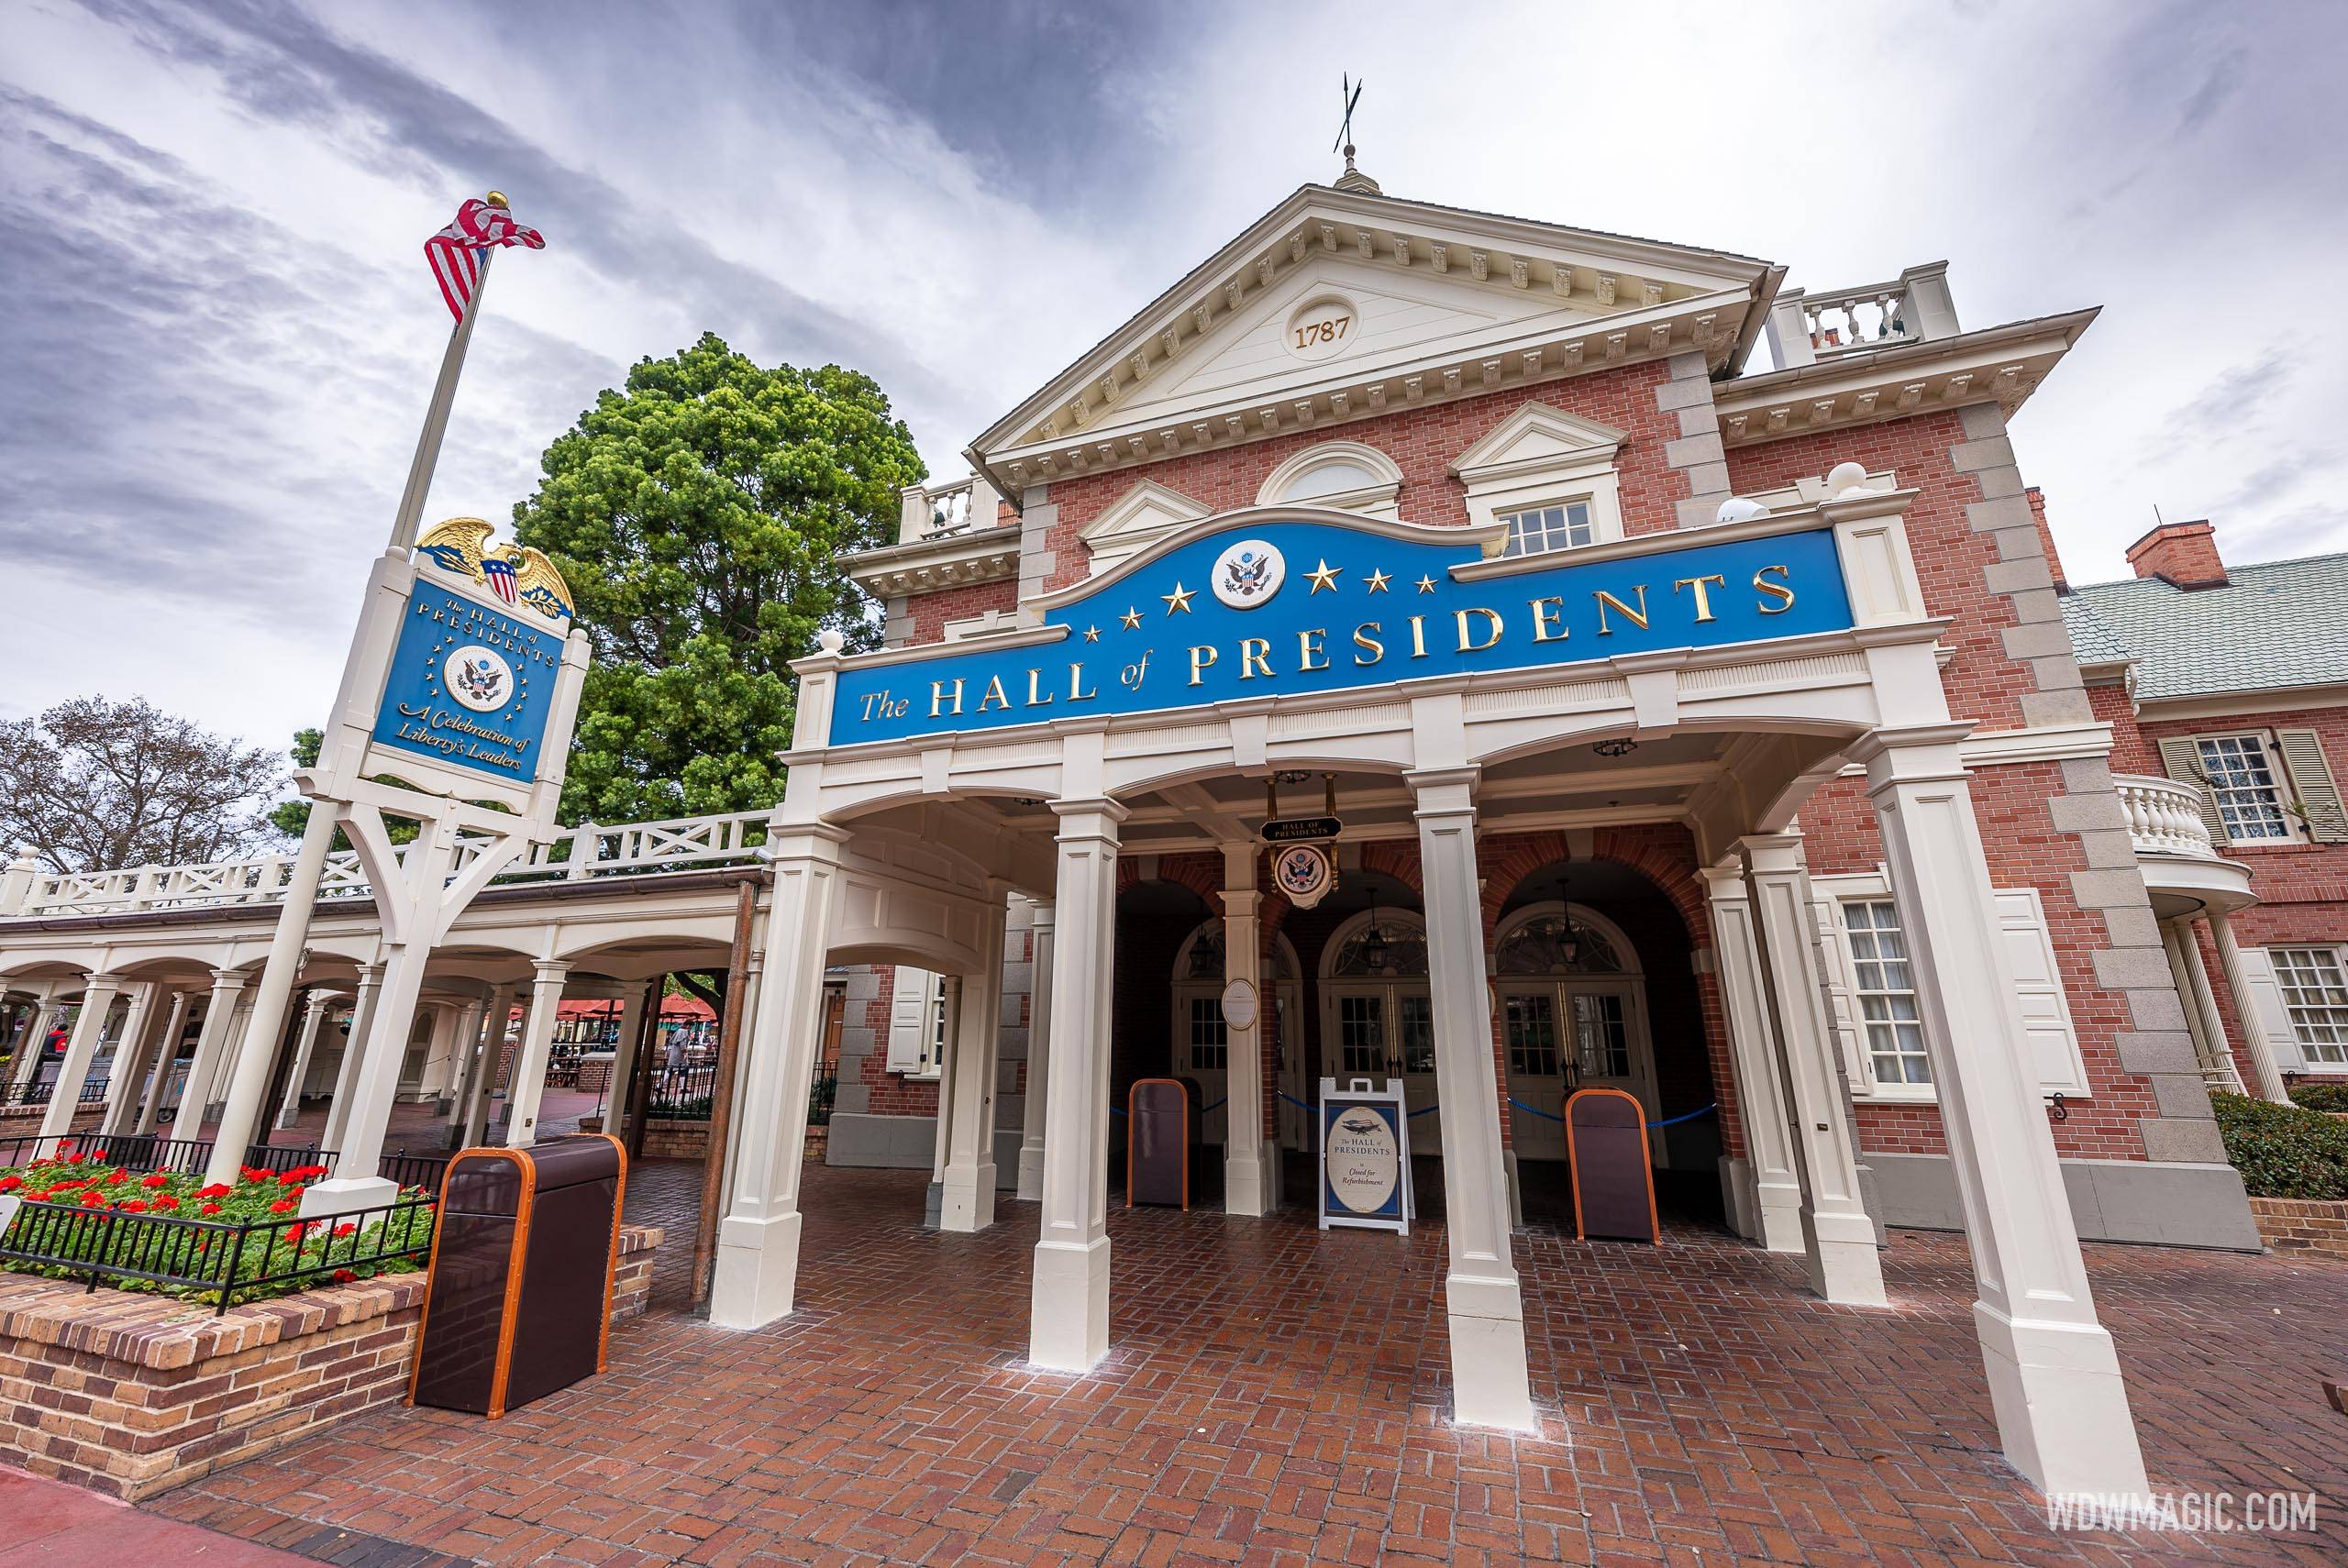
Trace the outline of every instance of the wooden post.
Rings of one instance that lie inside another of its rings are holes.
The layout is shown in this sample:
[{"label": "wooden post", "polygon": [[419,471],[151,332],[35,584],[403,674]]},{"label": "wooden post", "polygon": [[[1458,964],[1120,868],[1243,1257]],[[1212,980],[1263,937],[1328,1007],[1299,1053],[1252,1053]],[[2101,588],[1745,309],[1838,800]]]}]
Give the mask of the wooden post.
[{"label": "wooden post", "polygon": [[703,1182],[697,1220],[693,1269],[693,1309],[697,1314],[706,1312],[730,1130],[731,1110],[755,912],[757,878],[748,876],[739,883],[737,911],[705,1143]]}]

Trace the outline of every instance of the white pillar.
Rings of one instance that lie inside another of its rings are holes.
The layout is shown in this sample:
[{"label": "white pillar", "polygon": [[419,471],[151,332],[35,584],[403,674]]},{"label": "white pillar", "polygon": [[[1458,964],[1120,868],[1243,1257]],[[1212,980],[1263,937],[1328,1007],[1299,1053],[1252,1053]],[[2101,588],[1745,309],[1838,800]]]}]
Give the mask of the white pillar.
[{"label": "white pillar", "polygon": [[1029,998],[1029,1029],[1023,1104],[1023,1137],[1015,1196],[1033,1202],[1042,1197],[1045,1152],[1046,1097],[1047,1089],[1051,1037],[1050,1025],[1054,960],[1056,906],[1048,900],[1036,900],[1031,906],[1032,967]]},{"label": "white pillar", "polygon": [[109,1073],[104,1115],[98,1130],[105,1134],[118,1134],[126,1132],[135,1118],[139,1097],[140,1081],[160,1024],[167,1009],[161,1006],[167,988],[160,982],[149,981],[135,987],[130,1010],[126,1018]]},{"label": "white pillar", "polygon": [[943,1176],[939,1222],[941,1230],[963,1232],[981,1231],[993,1223],[998,1171],[993,1155],[995,1110],[1000,1060],[1002,971],[1005,936],[1005,911],[1000,901],[984,922],[979,941],[980,961],[977,972],[964,977],[958,990],[947,1080],[941,1087],[941,1113],[950,1098],[952,1110],[940,1132],[950,1139]]},{"label": "white pillar", "polygon": [[604,1132],[617,1133],[626,1110],[629,1081],[635,1072],[638,1043],[648,1012],[658,1008],[663,980],[658,976],[626,991],[613,1059],[609,1066],[604,1096]]},{"label": "white pillar", "polygon": [[1056,1060],[1047,1080],[1040,1234],[1035,1254],[1031,1302],[1030,1362],[1066,1372],[1089,1370],[1108,1350],[1111,1246],[1105,1222],[1117,845],[1126,808],[1109,799],[1056,801],[1056,905],[1062,950],[1056,955],[1051,996],[1050,1048]]},{"label": "white pillar", "polygon": [[318,1033],[327,1016],[340,999],[333,993],[315,990],[306,1000],[294,1054],[274,1125],[281,1129],[294,1126],[298,1119],[303,1091]]},{"label": "white pillar", "polygon": [[186,1017],[194,999],[194,993],[184,990],[174,991],[171,1007],[140,1099],[138,1112],[130,1130],[138,1135],[154,1132],[185,1028]]},{"label": "white pillar", "polygon": [[1505,1176],[1475,833],[1474,768],[1418,771],[1407,776],[1415,798],[1427,932],[1449,1258],[1445,1287],[1456,1419],[1466,1424],[1523,1430],[1535,1426],[1530,1396],[1521,1287],[1512,1255],[1510,1192]]},{"label": "white pillar", "polygon": [[1948,724],[1873,734],[1851,750],[1866,767],[1901,928],[1907,935],[1935,1088],[1972,1253],[1978,1294],[1973,1312],[2005,1457],[2045,1492],[2145,1496],[2147,1479],[2112,1341],[2098,1320],[2021,1016],[1958,744],[1970,726]]},{"label": "white pillar", "polygon": [[792,1306],[802,1219],[798,1204],[812,1080],[822,1041],[824,973],[840,878],[842,832],[826,825],[771,829],[767,850],[772,865],[764,963],[746,1051],[737,1064],[744,1083],[736,1131],[733,1193],[719,1230],[709,1305],[711,1322],[728,1327],[756,1328],[789,1313]]},{"label": "white pillar", "polygon": [[458,1055],[461,1025],[474,1005],[448,1002],[436,1007],[433,1023],[416,1077],[414,1092],[420,1100],[436,1101],[444,1096]]},{"label": "white pillar", "polygon": [[2161,922],[2165,953],[2185,1009],[2188,1031],[2206,1081],[2238,1092],[2248,1093],[2239,1073],[2189,919]]},{"label": "white pillar", "polygon": [[43,987],[25,1022],[12,1059],[11,1085],[21,1087],[30,1083],[36,1075],[50,1029],[55,1005],[56,984],[52,983]]},{"label": "white pillar", "polygon": [[1800,1232],[1811,1287],[1828,1301],[1877,1307],[1887,1303],[1875,1225],[1864,1209],[1856,1175],[1857,1144],[1851,1111],[1834,1060],[1835,1040],[1826,1015],[1813,942],[1810,890],[1801,838],[1791,833],[1747,837],[1738,842],[1782,1105],[1787,1109],[1789,1148],[1801,1184]]},{"label": "white pillar", "polygon": [[1264,980],[1260,940],[1257,846],[1249,841],[1224,844],[1224,944],[1225,982],[1246,980],[1256,997],[1257,1015],[1246,1028],[1228,1027],[1226,1058],[1225,1212],[1258,1218],[1277,1209],[1279,1198],[1277,1145],[1264,1134],[1264,1023],[1273,1006]]},{"label": "white pillar", "polygon": [[243,970],[216,969],[195,1051],[183,1084],[180,1099],[164,1135],[168,1141],[191,1140],[200,1136],[210,1083],[229,1043],[238,1013],[238,1001],[249,977]]},{"label": "white pillar", "polygon": [[345,1040],[319,1146],[326,1150],[340,1150],[357,1103],[360,1077],[366,1040],[372,1030],[386,966],[380,962],[359,966],[352,1008],[345,1031]]},{"label": "white pillar", "polygon": [[1768,1252],[1806,1254],[1802,1217],[1802,1186],[1792,1151],[1788,1112],[1776,1065],[1767,996],[1742,870],[1714,867],[1702,873],[1709,886],[1717,968],[1730,1038],[1740,1123],[1746,1148],[1743,1178],[1750,1199],[1755,1238]]},{"label": "white pillar", "polygon": [[[2260,1026],[2252,988],[2243,961],[2242,951],[2225,913],[2212,909],[2206,914],[2240,1024],[2258,1097],[2278,1104],[2292,1104],[2276,1059]],[[2198,964],[2198,944],[2194,944],[2194,963]]]},{"label": "white pillar", "polygon": [[123,984],[118,977],[109,974],[90,975],[85,983],[83,1004],[68,1043],[61,1068],[39,1129],[39,1136],[50,1137],[66,1133],[77,1110],[80,1090],[96,1050],[105,1020]]},{"label": "white pillar", "polygon": [[465,1099],[458,1143],[460,1147],[479,1147],[485,1143],[491,1102],[494,1099],[518,986],[497,987],[490,997],[478,1063]]},{"label": "white pillar", "polygon": [[570,966],[566,962],[537,961],[528,1015],[508,1091],[504,1144],[509,1147],[527,1146],[537,1141],[538,1115],[562,992]]}]

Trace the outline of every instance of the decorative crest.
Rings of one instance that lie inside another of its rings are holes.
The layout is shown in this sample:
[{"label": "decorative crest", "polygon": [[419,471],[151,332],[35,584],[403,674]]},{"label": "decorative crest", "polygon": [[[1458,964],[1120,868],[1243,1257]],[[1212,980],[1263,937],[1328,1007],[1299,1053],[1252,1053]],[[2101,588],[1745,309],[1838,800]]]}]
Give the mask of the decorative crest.
[{"label": "decorative crest", "polygon": [[416,546],[416,554],[444,570],[485,585],[508,604],[527,607],[558,623],[572,619],[575,610],[568,586],[549,558],[535,547],[504,544],[490,548],[488,543],[494,531],[493,525],[480,518],[461,517],[442,521],[426,531]]}]

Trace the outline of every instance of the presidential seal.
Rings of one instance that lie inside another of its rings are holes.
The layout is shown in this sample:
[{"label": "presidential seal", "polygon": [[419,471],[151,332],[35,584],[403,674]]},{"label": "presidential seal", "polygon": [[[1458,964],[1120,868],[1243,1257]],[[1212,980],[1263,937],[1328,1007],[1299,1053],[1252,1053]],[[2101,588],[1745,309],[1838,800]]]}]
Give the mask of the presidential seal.
[{"label": "presidential seal", "polygon": [[1273,860],[1273,877],[1279,890],[1296,907],[1307,910],[1314,908],[1334,886],[1335,878],[1334,866],[1326,852],[1317,845],[1301,844],[1285,846]]},{"label": "presidential seal", "polygon": [[1218,557],[1211,575],[1211,587],[1219,602],[1235,609],[1251,609],[1268,602],[1278,592],[1285,575],[1284,557],[1277,547],[1263,539],[1252,538],[1232,544]]},{"label": "presidential seal", "polygon": [[443,661],[444,684],[449,696],[462,707],[476,712],[490,712],[500,709],[511,701],[516,687],[513,668],[500,653],[483,646],[449,649]]}]

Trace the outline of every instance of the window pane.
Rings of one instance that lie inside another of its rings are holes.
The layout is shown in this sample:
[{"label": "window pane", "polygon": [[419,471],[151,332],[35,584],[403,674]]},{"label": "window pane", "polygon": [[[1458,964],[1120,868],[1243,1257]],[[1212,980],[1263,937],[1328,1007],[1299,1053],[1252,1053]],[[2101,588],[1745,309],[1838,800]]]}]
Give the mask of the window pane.
[{"label": "window pane", "polygon": [[1432,1024],[1431,999],[1427,996],[1404,994],[1398,998],[1398,1024],[1403,1071],[1407,1074],[1432,1074],[1436,1070]]},{"label": "window pane", "polygon": [[1504,553],[1514,557],[1593,544],[1594,529],[1588,502],[1575,502],[1502,514],[1501,518],[1509,526],[1509,536]]},{"label": "window pane", "polygon": [[2331,1065],[2348,1065],[2348,973],[2344,973],[2338,948],[2276,948],[2268,950],[2295,1035],[2309,1061]]},{"label": "window pane", "polygon": [[1913,977],[1895,906],[1890,900],[1847,900],[1840,908],[1854,960],[1855,1003],[1871,1064],[1878,1084],[1929,1085],[1932,1079],[1922,1033]]},{"label": "window pane", "polygon": [[1554,997],[1545,994],[1505,997],[1503,1004],[1505,1035],[1512,1072],[1520,1077],[1544,1078],[1556,1077],[1559,1071]]},{"label": "window pane", "polygon": [[2260,735],[2202,737],[2196,742],[2198,756],[2229,838],[2235,841],[2288,840],[2291,832],[2276,775]]},{"label": "window pane", "polygon": [[1222,1072],[1227,1067],[1227,1032],[1219,999],[1209,997],[1191,998],[1190,1019],[1190,1068],[1194,1072]]},{"label": "window pane", "polygon": [[1577,1066],[1583,1080],[1617,1079],[1629,1077],[1631,1069],[1622,998],[1614,995],[1575,994],[1571,999],[1575,1032]]},{"label": "window pane", "polygon": [[1372,1075],[1384,1073],[1388,1066],[1383,1030],[1383,999],[1379,996],[1343,996],[1338,999],[1338,1021],[1343,1070],[1349,1075]]}]

